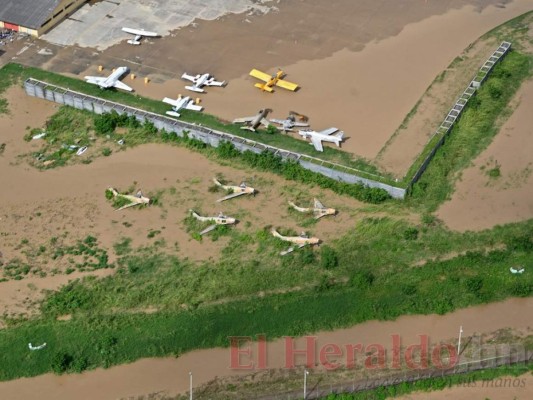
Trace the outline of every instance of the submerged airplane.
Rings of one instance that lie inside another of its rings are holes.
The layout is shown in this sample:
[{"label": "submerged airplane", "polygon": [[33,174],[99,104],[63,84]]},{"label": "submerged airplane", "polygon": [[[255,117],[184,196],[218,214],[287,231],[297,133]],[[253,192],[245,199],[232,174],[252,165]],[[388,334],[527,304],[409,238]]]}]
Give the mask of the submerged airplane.
[{"label": "submerged airplane", "polygon": [[220,202],[234,198],[242,195],[249,194],[255,195],[256,192],[254,188],[248,186],[243,182],[238,186],[228,185],[224,185],[215,178],[213,180],[216,185],[222,188],[227,191],[232,192],[232,193],[222,198],[217,200],[217,202]]},{"label": "submerged airplane", "polygon": [[112,87],[128,91],[133,91],[133,89],[119,80],[119,79],[130,70],[126,67],[120,67],[113,71],[108,77],[86,76],[83,78],[89,83],[98,85],[100,88],[105,89]]},{"label": "submerged airplane", "polygon": [[236,223],[236,220],[237,219],[225,216],[223,213],[219,213],[219,215],[215,217],[205,217],[201,216],[193,210],[189,210],[194,218],[202,222],[214,222],[214,224],[206,228],[198,234],[203,235],[215,229],[219,225],[230,225]]},{"label": "submerged airplane", "polygon": [[266,118],[267,114],[273,110],[270,109],[262,109],[254,116],[245,117],[234,119],[232,123],[244,123],[245,125],[241,127],[241,129],[248,130],[255,132],[258,127],[262,125],[266,128],[270,127],[270,122]]},{"label": "submerged airplane", "polygon": [[310,125],[304,122],[297,122],[295,116],[291,114],[284,120],[274,119],[269,120],[271,121],[270,122],[278,124],[282,126],[282,130],[285,132],[290,131],[292,131],[294,127],[307,127]]},{"label": "submerged airplane", "polygon": [[290,237],[288,236],[284,236],[279,233],[274,229],[271,230],[272,235],[282,240],[293,243],[293,244],[297,245],[296,247],[292,246],[285,251],[279,252],[282,256],[290,253],[297,249],[301,248],[307,245],[318,245],[321,240],[315,237],[310,237],[303,233],[299,236]]},{"label": "submerged airplane", "polygon": [[141,190],[138,190],[135,195],[130,195],[120,194],[115,188],[109,187],[108,189],[113,195],[115,197],[123,198],[131,202],[115,210],[117,211],[121,210],[138,205],[146,204],[150,204],[150,199],[144,196],[143,195]]},{"label": "submerged airplane", "polygon": [[214,77],[207,73],[200,75],[192,76],[185,73],[180,77],[193,82],[194,86],[185,86],[186,89],[196,92],[202,93],[206,92],[201,88],[204,86],[217,86],[221,87],[225,85],[226,81],[216,81]]},{"label": "submerged airplane", "polygon": [[269,75],[256,69],[252,69],[249,74],[249,75],[254,77],[265,82],[266,83],[256,83],[254,86],[264,91],[273,92],[272,86],[277,86],[291,91],[295,91],[298,87],[298,85],[287,81],[282,79],[286,74],[279,68],[278,72],[272,75]]},{"label": "submerged airplane", "polygon": [[185,109],[197,111],[200,111],[204,108],[195,104],[194,100],[187,96],[188,97],[182,97],[175,100],[165,97],[162,101],[173,106],[173,111],[167,111],[166,114],[170,116],[176,117],[180,117],[180,115],[177,111],[181,109]]},{"label": "submerged airplane", "polygon": [[339,147],[343,139],[344,133],[337,128],[333,127],[328,129],[320,131],[306,130],[299,130],[299,135],[301,135],[304,139],[309,138],[311,139],[311,144],[313,144],[316,150],[322,152],[323,150],[322,141],[330,142],[334,143]]},{"label": "submerged airplane", "polygon": [[127,43],[133,45],[139,45],[141,44],[140,40],[143,36],[148,37],[155,37],[159,36],[158,34],[154,32],[146,31],[143,29],[135,29],[124,27],[123,26],[122,31],[135,35],[134,39],[128,40]]},{"label": "submerged airplane", "polygon": [[296,204],[290,201],[287,203],[295,209],[300,212],[313,212],[315,219],[318,219],[324,216],[331,215],[336,215],[336,210],[332,208],[326,208],[319,200],[315,198],[314,201],[314,206],[310,208],[305,208],[297,206]]}]

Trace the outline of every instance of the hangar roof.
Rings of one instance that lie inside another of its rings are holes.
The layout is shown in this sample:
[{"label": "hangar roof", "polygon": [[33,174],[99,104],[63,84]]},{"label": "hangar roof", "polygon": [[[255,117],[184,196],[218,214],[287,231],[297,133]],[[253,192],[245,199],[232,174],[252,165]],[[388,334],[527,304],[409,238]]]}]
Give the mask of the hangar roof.
[{"label": "hangar roof", "polygon": [[53,11],[59,4],[62,0],[2,0],[0,8],[0,21],[7,22],[34,29],[40,28],[46,20],[50,18]]}]

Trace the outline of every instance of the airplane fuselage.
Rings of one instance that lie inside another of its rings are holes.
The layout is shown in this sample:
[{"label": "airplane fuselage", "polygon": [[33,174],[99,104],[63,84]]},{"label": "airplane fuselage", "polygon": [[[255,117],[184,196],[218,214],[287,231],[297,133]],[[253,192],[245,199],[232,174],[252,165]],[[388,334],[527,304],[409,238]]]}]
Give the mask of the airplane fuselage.
[{"label": "airplane fuselage", "polygon": [[263,109],[265,110],[260,110],[260,111],[256,117],[251,121],[249,127],[255,129],[260,126],[262,119],[267,117],[269,110],[267,109]]},{"label": "airplane fuselage", "polygon": [[297,236],[291,237],[280,235],[277,231],[273,230],[272,231],[273,236],[285,241],[299,245],[315,245],[320,243],[320,239],[319,239],[315,237],[309,237]]},{"label": "airplane fuselage", "polygon": [[338,147],[340,143],[341,143],[343,139],[342,134],[341,136],[337,136],[336,137],[337,133],[329,135],[322,134],[318,132],[314,131],[305,130],[301,130],[300,129],[299,134],[305,138],[316,138],[322,141],[335,143]]},{"label": "airplane fuselage", "polygon": [[128,68],[126,67],[119,67],[100,84],[101,87],[106,88],[113,87],[115,82],[119,80],[124,74],[128,72]]}]

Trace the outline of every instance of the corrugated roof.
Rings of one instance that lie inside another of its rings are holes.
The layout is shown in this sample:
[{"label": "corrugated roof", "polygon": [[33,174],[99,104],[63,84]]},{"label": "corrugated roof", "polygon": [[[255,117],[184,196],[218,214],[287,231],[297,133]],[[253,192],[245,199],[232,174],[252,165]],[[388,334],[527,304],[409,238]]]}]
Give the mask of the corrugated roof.
[{"label": "corrugated roof", "polygon": [[34,29],[37,29],[41,27],[45,21],[51,17],[52,13],[61,1],[62,0],[0,0],[0,20],[3,21]]}]

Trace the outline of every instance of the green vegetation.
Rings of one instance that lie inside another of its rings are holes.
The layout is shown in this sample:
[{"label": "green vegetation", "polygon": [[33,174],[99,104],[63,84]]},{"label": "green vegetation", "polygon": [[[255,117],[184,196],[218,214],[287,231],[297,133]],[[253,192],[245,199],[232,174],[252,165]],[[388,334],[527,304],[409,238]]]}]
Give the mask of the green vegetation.
[{"label": "green vegetation", "polygon": [[[473,158],[488,146],[498,131],[503,119],[511,114],[508,104],[522,83],[532,74],[533,56],[523,54],[512,50],[495,68],[485,83],[477,92],[474,98],[468,104],[443,145],[437,152],[419,181],[412,187],[412,203],[425,208],[429,211],[434,211],[440,203],[447,199],[452,192],[457,173],[467,166]],[[436,142],[441,139],[442,135],[436,135],[415,164],[410,169],[408,176],[412,176]]]}]

